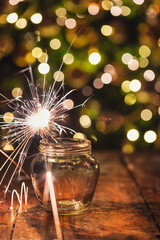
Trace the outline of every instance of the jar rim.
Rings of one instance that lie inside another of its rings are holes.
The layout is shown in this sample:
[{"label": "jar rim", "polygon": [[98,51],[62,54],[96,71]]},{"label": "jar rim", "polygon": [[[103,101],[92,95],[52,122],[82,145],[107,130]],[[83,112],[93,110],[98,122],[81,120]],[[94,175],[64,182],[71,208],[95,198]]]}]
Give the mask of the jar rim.
[{"label": "jar rim", "polygon": [[56,153],[54,154],[61,153],[69,153],[69,154],[77,152],[82,152],[91,151],[91,141],[87,139],[69,138],[59,138],[61,137],[53,139],[52,138],[46,139],[42,139],[40,142],[40,151],[47,154],[51,154]]}]

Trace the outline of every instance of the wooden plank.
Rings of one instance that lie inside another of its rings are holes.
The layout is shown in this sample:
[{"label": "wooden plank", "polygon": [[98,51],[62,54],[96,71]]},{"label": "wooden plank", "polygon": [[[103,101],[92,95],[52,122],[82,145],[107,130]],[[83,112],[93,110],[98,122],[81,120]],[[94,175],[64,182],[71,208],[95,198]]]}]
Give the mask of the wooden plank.
[{"label": "wooden plank", "polygon": [[[119,159],[119,156],[115,153],[110,153],[103,152],[95,154],[101,163],[101,173],[94,198],[90,208],[82,214],[70,216],[60,216],[60,220],[64,237],[64,240],[92,239],[97,240],[105,239],[110,240],[128,240],[126,239],[135,240],[143,240],[141,239],[150,240],[155,239],[159,232],[137,187],[129,173]],[[39,205],[35,197],[31,187],[29,189],[29,202],[26,211],[22,210],[17,217],[12,239],[14,240],[21,239],[27,239],[48,240],[56,238],[55,229],[52,214],[44,211]]]},{"label": "wooden plank", "polygon": [[14,217],[11,213],[9,204],[8,203],[9,198],[8,200],[8,198],[4,198],[4,193],[3,195],[4,190],[2,186],[0,186],[0,239],[2,239],[9,240],[10,238],[10,237],[14,223],[15,218]]},{"label": "wooden plank", "polygon": [[[152,214],[160,230],[160,158],[159,153],[154,153],[150,152],[148,153],[142,153],[129,155],[124,156],[124,161],[129,171],[132,175],[146,203],[151,211]],[[160,236],[159,234],[159,238],[160,240]]]}]

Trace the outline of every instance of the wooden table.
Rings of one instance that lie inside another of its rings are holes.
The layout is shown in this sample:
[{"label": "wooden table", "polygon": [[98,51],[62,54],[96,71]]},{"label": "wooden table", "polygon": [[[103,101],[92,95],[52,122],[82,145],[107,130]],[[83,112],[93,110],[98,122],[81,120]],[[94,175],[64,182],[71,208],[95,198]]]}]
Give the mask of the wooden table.
[{"label": "wooden table", "polygon": [[[100,240],[104,239],[109,240],[147,240],[160,239],[160,153],[136,153],[132,155],[123,156],[120,152],[108,152],[96,152],[96,157],[100,160],[101,172],[95,195],[92,203],[89,209],[85,212],[79,215],[71,216],[60,216],[60,220],[63,233],[64,240],[77,240],[81,239],[86,240]],[[56,234],[52,214],[45,212],[40,206],[35,196],[30,182],[28,182],[29,190],[28,205],[20,211],[14,205],[14,211],[10,211],[10,197],[4,202],[0,202],[0,239],[7,240],[51,240],[56,239]]]}]

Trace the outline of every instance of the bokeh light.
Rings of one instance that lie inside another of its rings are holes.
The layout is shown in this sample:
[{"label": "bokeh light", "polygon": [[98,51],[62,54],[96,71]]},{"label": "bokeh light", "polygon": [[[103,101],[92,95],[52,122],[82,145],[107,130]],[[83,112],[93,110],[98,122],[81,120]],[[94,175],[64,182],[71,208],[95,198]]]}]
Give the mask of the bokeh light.
[{"label": "bokeh light", "polygon": [[150,130],[146,132],[145,132],[144,136],[144,140],[148,143],[152,143],[156,140],[157,136],[155,132],[151,130]]},{"label": "bokeh light", "polygon": [[123,81],[121,85],[121,90],[122,88],[123,92],[130,92],[130,81],[128,80],[124,80],[126,81]]},{"label": "bokeh light", "polygon": [[63,60],[65,64],[69,65],[73,63],[74,61],[74,56],[70,53],[68,53],[64,55]]},{"label": "bokeh light", "polygon": [[136,141],[139,137],[139,133],[138,130],[134,129],[130,129],[127,133],[127,136],[128,140],[132,141]]},{"label": "bokeh light", "polygon": [[104,73],[103,75],[102,73],[101,80],[104,84],[108,84],[111,83],[112,79],[112,76],[108,73]]},{"label": "bokeh light", "polygon": [[6,143],[3,148],[4,151],[14,151],[14,148],[12,144],[8,143]]},{"label": "bokeh light", "polygon": [[86,136],[82,133],[78,132],[74,134],[73,137],[74,138],[82,139],[86,139]]},{"label": "bokeh light", "polygon": [[42,21],[42,15],[40,13],[36,13],[32,15],[30,19],[31,19],[32,23],[37,24],[41,23]]},{"label": "bokeh light", "polygon": [[101,33],[105,36],[109,36],[113,34],[114,32],[114,30],[112,26],[108,25],[103,25],[101,28]]},{"label": "bokeh light", "polygon": [[132,105],[136,103],[136,96],[133,94],[130,93],[126,95],[124,100],[127,105]]},{"label": "bokeh light", "polygon": [[130,154],[134,152],[134,147],[131,143],[127,143],[125,144],[124,144],[122,148],[122,152],[126,154]]},{"label": "bokeh light", "polygon": [[68,29],[72,29],[76,27],[76,20],[72,18],[68,18],[65,22],[65,24]]},{"label": "bokeh light", "polygon": [[99,5],[95,3],[91,3],[90,5],[89,3],[88,10],[89,14],[93,15],[97,15],[99,12]]},{"label": "bokeh light", "polygon": [[61,47],[61,43],[59,39],[52,39],[50,42],[50,47],[54,50],[56,50],[60,48]]},{"label": "bokeh light", "polygon": [[61,71],[56,71],[53,76],[54,79],[58,82],[60,82],[64,80],[64,73]]},{"label": "bokeh light", "polygon": [[129,61],[133,59],[133,56],[129,53],[124,53],[122,56],[122,62],[127,65],[128,65]]},{"label": "bokeh light", "polygon": [[146,70],[143,75],[145,80],[150,82],[151,80],[152,82],[155,78],[155,73],[151,70]]},{"label": "bokeh light", "polygon": [[38,47],[35,47],[32,51],[32,56],[36,58],[39,58],[42,54],[42,49]]},{"label": "bokeh light", "polygon": [[126,16],[130,15],[131,11],[131,9],[127,6],[122,6],[121,8],[121,12],[122,16]]},{"label": "bokeh light", "polygon": [[107,11],[110,10],[113,5],[113,3],[112,2],[108,0],[104,0],[103,2],[102,0],[102,8]]},{"label": "bokeh light", "polygon": [[149,47],[145,45],[144,45],[140,47],[139,50],[139,54],[143,57],[148,57],[151,53],[151,51]]},{"label": "bokeh light", "polygon": [[58,17],[57,17],[56,21],[59,26],[64,26],[67,19],[65,16],[60,16]]},{"label": "bokeh light", "polygon": [[94,52],[90,54],[89,57],[89,62],[94,65],[96,65],[101,61],[101,57],[99,53],[98,52]]},{"label": "bokeh light", "polygon": [[153,114],[152,114],[151,110],[147,109],[144,109],[141,113],[141,118],[145,121],[149,121],[152,117]]},{"label": "bokeh light", "polygon": [[104,85],[104,84],[101,80],[100,78],[96,78],[95,80],[94,78],[93,85],[96,89],[101,89]]},{"label": "bokeh light", "polygon": [[142,68],[144,68],[148,66],[149,62],[149,60],[148,59],[144,57],[140,57],[139,60],[139,66]]},{"label": "bokeh light", "polygon": [[9,112],[6,112],[3,116],[3,118],[4,122],[9,123],[13,121],[14,120],[14,116],[13,113]]},{"label": "bokeh light", "polygon": [[47,74],[50,70],[50,66],[46,63],[40,63],[38,67],[38,71],[42,74]]},{"label": "bokeh light", "polygon": [[9,4],[13,5],[13,6],[18,4],[19,2],[19,0],[9,0]]},{"label": "bokeh light", "polygon": [[7,22],[12,24],[16,22],[18,20],[18,16],[17,13],[13,13],[15,12],[11,13],[8,15],[6,21],[7,19]]},{"label": "bokeh light", "polygon": [[91,120],[89,116],[87,115],[82,115],[79,120],[82,127],[85,128],[89,128],[91,125]]},{"label": "bokeh light", "polygon": [[65,16],[67,14],[67,10],[64,8],[60,8],[56,9],[56,15],[59,16]]},{"label": "bokeh light", "polygon": [[136,92],[138,92],[141,88],[141,82],[139,80],[135,79],[131,81],[129,85],[131,91]]},{"label": "bokeh light", "polygon": [[74,104],[74,102],[70,99],[66,99],[65,101],[64,99],[63,105],[66,110],[71,110],[73,108]]},{"label": "bokeh light", "polygon": [[43,51],[39,57],[38,56],[38,61],[42,63],[44,62],[44,63],[48,61],[48,54],[44,52]]},{"label": "bokeh light", "polygon": [[116,17],[120,16],[122,12],[121,8],[117,6],[112,6],[114,7],[111,7],[110,11],[112,15]]},{"label": "bokeh light", "polygon": [[139,62],[135,59],[133,59],[129,61],[128,64],[128,68],[133,71],[137,70],[139,67]]},{"label": "bokeh light", "polygon": [[20,88],[14,88],[12,91],[12,96],[15,98],[21,97],[23,93],[22,89]]},{"label": "bokeh light", "polygon": [[15,23],[17,28],[22,29],[24,29],[27,25],[27,20],[25,18],[22,18],[18,19],[16,23]]},{"label": "bokeh light", "polygon": [[144,0],[133,0],[134,3],[138,5],[142,5],[144,2]]},{"label": "bokeh light", "polygon": [[82,90],[82,94],[87,97],[91,95],[93,92],[92,88],[89,86],[84,86]]}]

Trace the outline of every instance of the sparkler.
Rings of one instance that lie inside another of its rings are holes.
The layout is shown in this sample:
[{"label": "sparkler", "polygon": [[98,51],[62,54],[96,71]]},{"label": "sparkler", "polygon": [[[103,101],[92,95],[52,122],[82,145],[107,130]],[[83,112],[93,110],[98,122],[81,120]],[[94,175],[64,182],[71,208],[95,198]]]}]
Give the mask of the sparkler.
[{"label": "sparkler", "polygon": [[[5,191],[7,193],[12,180],[17,171],[21,172],[23,164],[25,160],[30,146],[33,138],[36,134],[42,138],[51,138],[55,141],[55,137],[59,136],[63,133],[71,132],[76,133],[73,129],[67,127],[62,123],[66,120],[67,113],[71,108],[67,108],[66,105],[67,97],[76,89],[73,89],[66,93],[61,97],[60,95],[60,91],[63,90],[64,82],[56,89],[55,87],[56,79],[53,84],[48,91],[45,91],[45,74],[44,77],[43,90],[42,94],[39,94],[38,87],[35,85],[31,66],[21,71],[21,73],[24,73],[28,82],[29,87],[31,96],[29,99],[24,99],[20,97],[13,99],[7,99],[4,95],[0,94],[4,98],[6,103],[14,112],[14,120],[9,122],[0,122],[2,129],[7,130],[8,134],[4,137],[9,143],[13,143],[18,142],[19,144],[11,154],[6,160],[4,164],[1,166],[0,171],[6,166],[10,159],[10,162],[0,182],[1,185],[10,167],[13,162],[15,162],[15,159],[18,155],[18,161],[16,166],[11,176]],[[82,106],[84,106],[88,99],[81,104],[72,107],[72,109]],[[27,77],[26,72],[29,71],[30,79]],[[63,63],[62,62],[59,72],[60,72]],[[1,120],[4,115],[0,115]],[[58,79],[58,73],[57,76]]]}]

